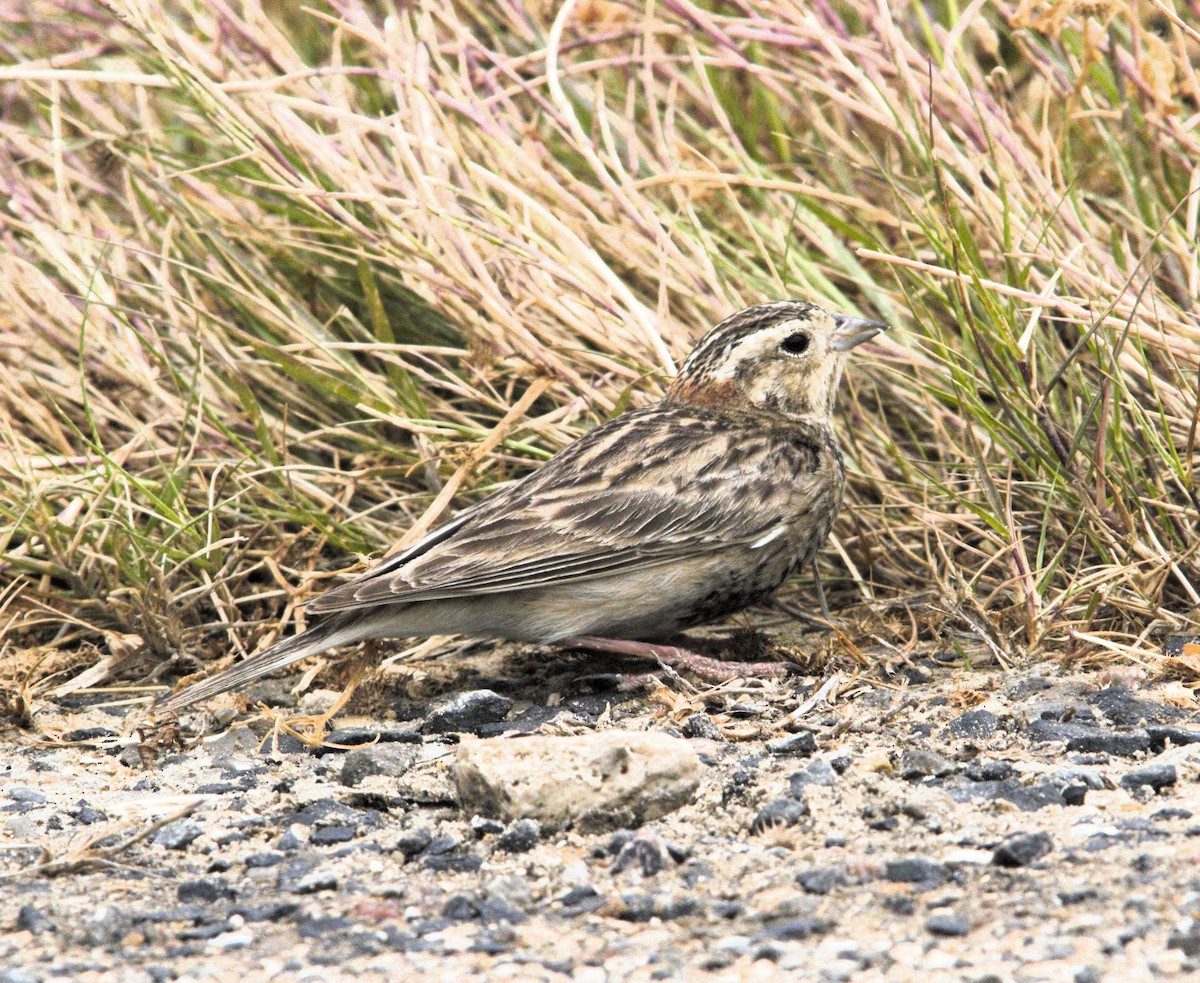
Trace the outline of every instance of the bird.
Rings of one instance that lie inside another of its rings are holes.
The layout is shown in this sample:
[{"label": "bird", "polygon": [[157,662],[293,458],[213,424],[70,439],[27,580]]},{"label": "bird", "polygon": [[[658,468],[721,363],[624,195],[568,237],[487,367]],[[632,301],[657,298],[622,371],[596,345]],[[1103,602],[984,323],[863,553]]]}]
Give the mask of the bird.
[{"label": "bird", "polygon": [[155,713],[175,712],[325,650],[371,639],[451,634],[653,656],[681,652],[684,665],[700,666],[704,658],[664,643],[687,630],[722,618],[767,598],[791,576],[809,564],[829,535],[842,502],[846,474],[831,414],[848,352],[888,328],[877,320],[827,311],[809,301],[789,299],[751,306],[726,318],[702,336],[658,402],[623,413],[581,435],[539,468],[472,506],[355,578],[318,596],[306,607],[314,620],[304,631],[157,701]]}]

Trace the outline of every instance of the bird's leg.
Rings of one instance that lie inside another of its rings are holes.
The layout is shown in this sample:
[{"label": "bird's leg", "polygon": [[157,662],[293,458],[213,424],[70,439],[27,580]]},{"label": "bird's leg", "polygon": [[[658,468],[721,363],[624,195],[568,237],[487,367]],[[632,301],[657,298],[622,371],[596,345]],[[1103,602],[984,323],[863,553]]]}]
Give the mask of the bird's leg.
[{"label": "bird's leg", "polygon": [[723,682],[746,676],[777,678],[789,675],[792,671],[789,663],[774,661],[746,662],[726,661],[705,656],[678,646],[627,640],[611,639],[594,636],[576,636],[559,643],[566,646],[652,659],[670,667],[688,671],[710,682]]},{"label": "bird's leg", "polygon": [[832,622],[832,616],[828,607],[820,576],[817,561],[815,555],[811,562],[811,568],[814,586],[816,591],[823,617],[828,622]]}]

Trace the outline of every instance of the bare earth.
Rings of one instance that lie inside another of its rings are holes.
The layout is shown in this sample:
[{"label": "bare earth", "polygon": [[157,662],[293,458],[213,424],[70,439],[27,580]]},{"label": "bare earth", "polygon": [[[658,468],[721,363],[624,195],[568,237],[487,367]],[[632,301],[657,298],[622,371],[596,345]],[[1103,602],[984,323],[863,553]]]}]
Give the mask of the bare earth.
[{"label": "bare earth", "polygon": [[[375,686],[370,720],[337,720],[324,748],[310,749],[253,708],[204,738],[139,744],[120,710],[81,696],[39,707],[38,734],[9,727],[0,734],[1,983],[52,980],[206,980],[467,979],[580,981],[698,979],[1131,981],[1195,977],[1200,967],[1200,784],[1200,728],[1184,691],[1126,673],[1068,675],[1052,664],[967,669],[960,660],[931,657],[857,676],[834,701],[794,714],[829,674],[697,690],[682,682],[628,693],[580,675],[597,667],[575,659],[501,650],[465,657],[439,679],[433,664],[419,670],[416,689],[444,691],[432,700],[411,701]],[[632,831],[563,829],[463,812],[453,774],[458,747],[480,739],[509,747],[537,735],[591,735],[614,729],[674,734],[694,764],[697,789],[685,805]],[[294,677],[260,685],[258,697],[281,697]],[[318,711],[332,696],[317,692],[301,708]],[[327,744],[361,744],[379,733],[381,742],[349,752]]]}]

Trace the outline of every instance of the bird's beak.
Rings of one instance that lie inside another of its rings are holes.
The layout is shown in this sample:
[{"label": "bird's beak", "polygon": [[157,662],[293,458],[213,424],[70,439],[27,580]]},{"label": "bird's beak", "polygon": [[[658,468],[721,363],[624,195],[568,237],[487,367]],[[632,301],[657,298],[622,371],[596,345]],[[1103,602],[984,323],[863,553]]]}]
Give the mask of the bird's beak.
[{"label": "bird's beak", "polygon": [[863,318],[846,314],[834,313],[832,316],[836,324],[836,328],[831,347],[837,352],[847,351],[871,339],[881,332],[889,329],[888,325]]}]

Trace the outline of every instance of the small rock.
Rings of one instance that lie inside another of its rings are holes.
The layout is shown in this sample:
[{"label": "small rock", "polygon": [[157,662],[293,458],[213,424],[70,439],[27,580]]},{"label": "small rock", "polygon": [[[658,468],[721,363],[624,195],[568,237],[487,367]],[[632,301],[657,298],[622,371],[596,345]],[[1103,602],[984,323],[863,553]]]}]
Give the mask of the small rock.
[{"label": "small rock", "polygon": [[278,865],[286,859],[286,853],[276,850],[269,850],[247,855],[242,863],[249,869],[260,869]]},{"label": "small rock", "polygon": [[480,916],[479,908],[472,899],[465,895],[460,894],[450,897],[442,907],[442,917],[455,921],[470,921]]},{"label": "small rock", "polygon": [[505,828],[503,824],[493,819],[476,815],[472,817],[469,824],[473,834],[477,839],[481,839],[485,836],[492,835],[504,832]]},{"label": "small rock", "polygon": [[759,834],[772,828],[793,826],[809,814],[810,810],[806,802],[788,797],[783,797],[772,801],[763,806],[753,820],[750,829],[751,834]]},{"label": "small rock", "polygon": [[1015,768],[1008,762],[990,759],[977,759],[966,766],[964,773],[967,778],[975,782],[997,782],[1006,780],[1014,774]]},{"label": "small rock", "polygon": [[982,709],[977,709],[962,714],[947,724],[945,729],[948,734],[958,739],[978,740],[985,739],[993,735],[999,726],[999,718],[992,712]]},{"label": "small rock", "polygon": [[922,857],[911,857],[887,862],[884,876],[888,881],[921,885],[923,889],[931,889],[945,883],[950,877],[950,871],[944,865]]},{"label": "small rock", "polygon": [[339,779],[341,784],[348,787],[355,787],[368,776],[381,775],[388,777],[401,777],[411,769],[419,756],[419,749],[411,746],[399,744],[380,744],[349,751],[344,757]]},{"label": "small rock", "polygon": [[1167,941],[1167,948],[1180,950],[1190,959],[1200,958],[1200,919],[1192,918],[1185,918],[1178,922],[1174,927]]},{"label": "small rock", "polygon": [[432,709],[426,717],[423,731],[428,734],[457,733],[474,733],[484,726],[504,720],[512,708],[513,700],[486,689],[462,693]]},{"label": "small rock", "polygon": [[800,731],[794,734],[767,742],[766,746],[769,752],[776,755],[791,755],[810,756],[818,751],[815,738],[810,731]]},{"label": "small rock", "polygon": [[939,777],[951,774],[957,770],[956,764],[937,752],[925,749],[915,749],[904,752],[900,759],[899,775],[907,781],[917,781],[926,777]]},{"label": "small rock", "polygon": [[1150,740],[1147,730],[1138,729],[1119,733],[1105,732],[1086,735],[1070,739],[1067,743],[1067,751],[1104,753],[1122,757],[1131,757],[1149,750]]},{"label": "small rock", "polygon": [[337,875],[331,871],[317,870],[304,875],[295,882],[293,892],[299,894],[310,894],[325,890],[335,890],[338,885]]},{"label": "small rock", "polygon": [[1050,836],[1042,831],[1037,833],[1017,833],[1009,836],[998,845],[993,855],[993,863],[998,866],[1011,867],[1023,867],[1050,853],[1053,848],[1053,842]]},{"label": "small rock", "polygon": [[48,802],[47,798],[44,794],[33,789],[22,787],[14,787],[5,791],[8,798],[14,802],[38,804]]},{"label": "small rock", "polygon": [[1054,784],[1046,783],[1030,786],[1023,786],[1014,781],[978,781],[960,787],[947,789],[955,801],[962,802],[974,799],[1001,799],[1010,802],[1022,811],[1034,811],[1052,805],[1063,805],[1068,804],[1060,787]]},{"label": "small rock", "polygon": [[1150,786],[1155,793],[1177,783],[1177,771],[1175,765],[1158,763],[1151,763],[1130,772],[1121,778],[1120,783],[1123,788],[1134,789],[1143,786]]},{"label": "small rock", "polygon": [[618,853],[611,869],[615,873],[636,870],[646,877],[658,874],[668,866],[671,859],[665,844],[659,837],[649,834],[638,834],[627,841]]},{"label": "small rock", "polygon": [[433,836],[430,830],[425,828],[414,830],[401,831],[396,837],[391,848],[409,858],[419,855],[429,848],[433,840]]},{"label": "small rock", "polygon": [[182,850],[203,834],[204,828],[197,822],[186,817],[167,824],[157,831],[152,838],[152,842],[171,850]]},{"label": "small rock", "polygon": [[536,736],[515,741],[491,739],[468,742],[459,746],[453,772],[462,808],[505,820],[533,818],[550,830],[572,825],[584,832],[636,827],[671,812],[692,799],[702,774],[701,762],[686,740],[655,732],[631,732],[611,730],[572,737]]},{"label": "small rock", "polygon": [[1172,746],[1181,746],[1200,742],[1200,730],[1190,729],[1178,726],[1167,725],[1163,726],[1148,726],[1146,730],[1151,742],[1151,749],[1157,753],[1165,749],[1169,741]]},{"label": "small rock", "polygon": [[970,930],[968,919],[962,915],[942,913],[931,916],[926,923],[926,929],[933,935],[945,937],[959,937],[967,935]]},{"label": "small rock", "polygon": [[836,784],[838,775],[830,762],[823,760],[816,760],[807,764],[802,770],[791,775],[789,781],[791,796],[799,798],[804,788],[810,785],[827,787],[831,787]]},{"label": "small rock", "polygon": [[354,827],[346,826],[328,826],[315,829],[310,838],[310,843],[315,846],[332,845],[348,842],[355,837],[356,831]]},{"label": "small rock", "polygon": [[211,903],[224,899],[231,900],[236,897],[236,892],[232,887],[217,879],[184,881],[178,885],[176,893],[178,901],[185,904],[195,902]]},{"label": "small rock", "polygon": [[57,927],[52,920],[33,905],[26,904],[19,909],[16,923],[19,930],[25,930],[36,936],[49,932],[57,931]]},{"label": "small rock", "polygon": [[123,909],[113,904],[103,904],[96,908],[84,921],[84,932],[89,943],[98,946],[116,945],[128,932],[131,926],[131,919]]},{"label": "small rock", "polygon": [[705,739],[720,742],[726,742],[727,738],[709,714],[701,711],[689,716],[682,726],[681,731],[684,737],[698,739]]},{"label": "small rock", "polygon": [[821,896],[828,895],[833,889],[849,884],[849,879],[843,869],[832,867],[825,867],[807,870],[802,872],[797,876],[797,880],[800,885],[807,893]]},{"label": "small rock", "polygon": [[765,937],[778,941],[802,941],[827,932],[831,926],[828,922],[812,917],[801,917],[790,919],[772,924],[764,933]]},{"label": "small rock", "polygon": [[538,844],[541,834],[539,825],[534,819],[524,818],[513,823],[498,839],[496,844],[498,848],[510,853],[520,853],[527,852]]},{"label": "small rock", "polygon": [[1183,715],[1184,711],[1170,704],[1137,698],[1127,689],[1115,686],[1108,686],[1093,693],[1088,699],[1089,704],[1101,712],[1114,725],[1123,727],[1167,724]]},{"label": "small rock", "polygon": [[337,728],[326,735],[323,744],[326,748],[334,747],[339,749],[359,745],[377,746],[390,743],[420,743],[420,721],[404,721],[399,723],[383,724],[374,724],[363,726]]}]

